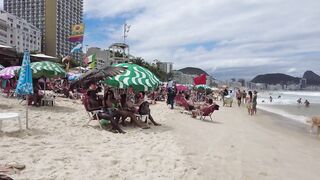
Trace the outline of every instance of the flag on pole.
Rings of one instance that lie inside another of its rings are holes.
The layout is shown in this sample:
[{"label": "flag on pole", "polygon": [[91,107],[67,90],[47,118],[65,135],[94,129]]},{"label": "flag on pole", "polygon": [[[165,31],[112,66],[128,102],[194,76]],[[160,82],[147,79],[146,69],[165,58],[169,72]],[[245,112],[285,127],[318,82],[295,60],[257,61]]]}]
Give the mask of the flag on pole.
[{"label": "flag on pole", "polygon": [[77,25],[73,25],[72,28],[71,36],[67,39],[71,42],[81,42],[83,41],[84,31],[84,24],[75,24]]},{"label": "flag on pole", "polygon": [[85,58],[84,62],[85,64],[89,64],[89,68],[95,68],[97,64],[96,55],[97,54],[92,54],[94,55],[91,55]]},{"label": "flag on pole", "polygon": [[194,80],[194,85],[206,84],[206,74],[201,74],[200,76],[196,77],[192,80]]},{"label": "flag on pole", "polygon": [[74,47],[71,51],[71,53],[80,52],[82,51],[82,46],[83,48],[82,43],[80,43]]}]

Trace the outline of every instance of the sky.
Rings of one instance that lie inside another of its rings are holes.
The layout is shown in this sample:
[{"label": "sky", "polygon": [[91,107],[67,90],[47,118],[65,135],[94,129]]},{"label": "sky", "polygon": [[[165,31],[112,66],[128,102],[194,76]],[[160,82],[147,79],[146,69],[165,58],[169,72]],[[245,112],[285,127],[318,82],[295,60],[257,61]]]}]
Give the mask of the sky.
[{"label": "sky", "polygon": [[255,75],[269,73],[284,73],[295,76],[301,77],[304,71],[312,70],[320,75],[320,0],[199,0],[120,0],[84,0],[84,19],[86,26],[85,43],[91,47],[100,47],[106,49],[112,42],[123,42],[122,35],[124,22],[131,25],[128,35],[127,42],[130,46],[130,53],[137,57],[141,57],[150,62],[156,59],[163,61],[169,61],[174,63],[174,69],[179,69],[185,67],[200,67],[217,79],[241,78],[252,79]]}]

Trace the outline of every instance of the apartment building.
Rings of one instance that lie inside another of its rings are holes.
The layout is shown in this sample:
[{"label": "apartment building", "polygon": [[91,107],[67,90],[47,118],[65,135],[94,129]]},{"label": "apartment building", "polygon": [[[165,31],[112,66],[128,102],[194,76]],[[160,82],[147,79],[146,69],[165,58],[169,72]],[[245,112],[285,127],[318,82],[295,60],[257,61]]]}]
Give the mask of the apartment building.
[{"label": "apartment building", "polygon": [[0,44],[10,46],[15,48],[17,52],[22,52],[26,49],[33,51],[40,52],[41,50],[41,31],[36,27],[30,23],[23,19],[4,11],[0,11]]},{"label": "apartment building", "polygon": [[68,41],[68,38],[71,34],[71,27],[75,24],[79,24],[83,22],[83,0],[4,0],[4,10],[24,19],[28,22],[32,24],[40,29],[42,34],[42,52],[50,56],[63,57],[69,54],[71,49],[78,43],[72,43]]}]

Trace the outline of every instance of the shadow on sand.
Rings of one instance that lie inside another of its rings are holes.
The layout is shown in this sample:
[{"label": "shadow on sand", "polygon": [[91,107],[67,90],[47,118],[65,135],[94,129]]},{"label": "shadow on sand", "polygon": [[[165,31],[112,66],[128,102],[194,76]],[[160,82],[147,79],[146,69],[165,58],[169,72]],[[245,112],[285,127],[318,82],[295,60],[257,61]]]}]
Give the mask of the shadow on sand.
[{"label": "shadow on sand", "polygon": [[44,111],[57,112],[64,112],[62,113],[73,112],[77,110],[74,108],[69,107],[65,106],[59,106],[53,105],[55,106],[48,106],[32,107],[28,108],[33,111],[36,111],[40,112]]},{"label": "shadow on sand", "polygon": [[35,129],[33,128],[31,129],[26,129],[18,130],[7,132],[2,131],[2,133],[0,130],[0,137],[7,137],[20,138],[24,139],[22,138],[33,136],[38,136],[50,134],[47,132],[39,129]]},{"label": "shadow on sand", "polygon": [[223,124],[223,122],[216,121],[212,120],[214,121],[205,119],[203,120],[199,120],[206,123],[219,124]]},{"label": "shadow on sand", "polygon": [[4,104],[0,104],[0,109],[12,109],[12,107]]}]

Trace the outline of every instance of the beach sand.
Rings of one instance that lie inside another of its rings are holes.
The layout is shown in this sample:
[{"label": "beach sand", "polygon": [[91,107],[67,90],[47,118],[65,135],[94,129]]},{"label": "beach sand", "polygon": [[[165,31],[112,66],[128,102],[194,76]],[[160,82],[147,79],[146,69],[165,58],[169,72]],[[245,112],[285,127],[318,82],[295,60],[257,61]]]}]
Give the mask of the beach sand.
[{"label": "beach sand", "polygon": [[[255,116],[248,116],[245,108],[222,108],[213,114],[214,122],[198,120],[176,110],[170,110],[163,102],[151,106],[152,113],[156,121],[162,124],[159,128],[151,125],[151,129],[143,130],[139,128],[129,127],[124,128],[127,134],[116,134],[100,129],[92,122],[93,127],[84,126],[88,118],[81,103],[57,97],[55,107],[31,107],[29,111],[30,123],[30,130],[18,131],[18,125],[16,121],[4,121],[2,129],[5,133],[0,133],[0,165],[10,162],[15,161],[26,165],[26,169],[11,177],[18,179],[44,180],[49,179],[134,179],[200,179],[209,180],[220,179],[224,180],[233,179],[255,180],[260,179],[302,179],[315,180],[320,177],[320,141],[314,134],[309,135],[307,127],[287,121],[280,117],[260,112]],[[0,97],[0,112],[20,112],[23,120],[25,108],[18,100]]]}]

